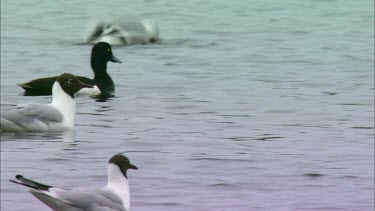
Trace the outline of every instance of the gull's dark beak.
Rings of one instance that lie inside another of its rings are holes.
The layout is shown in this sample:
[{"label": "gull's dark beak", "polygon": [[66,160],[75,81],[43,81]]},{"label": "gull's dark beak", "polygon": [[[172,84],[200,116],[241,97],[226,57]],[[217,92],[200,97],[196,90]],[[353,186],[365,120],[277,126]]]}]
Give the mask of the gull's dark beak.
[{"label": "gull's dark beak", "polygon": [[111,58],[110,59],[111,62],[118,63],[123,63],[121,61],[112,54]]},{"label": "gull's dark beak", "polygon": [[129,169],[132,169],[137,170],[138,169],[135,165],[131,164],[130,163]]},{"label": "gull's dark beak", "polygon": [[80,87],[83,88],[94,88],[92,85],[84,83],[81,82]]}]

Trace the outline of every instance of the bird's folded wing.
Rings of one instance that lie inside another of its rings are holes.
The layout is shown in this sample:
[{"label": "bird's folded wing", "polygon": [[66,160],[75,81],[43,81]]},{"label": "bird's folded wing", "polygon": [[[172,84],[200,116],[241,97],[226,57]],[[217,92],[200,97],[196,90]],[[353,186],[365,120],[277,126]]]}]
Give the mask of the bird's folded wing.
[{"label": "bird's folded wing", "polygon": [[123,204],[121,200],[118,196],[111,192],[107,190],[103,189],[81,189],[73,190],[53,189],[53,194],[57,196],[60,200],[66,201],[83,210],[104,211],[126,211]]},{"label": "bird's folded wing", "polygon": [[45,123],[49,122],[53,122],[57,123],[62,121],[63,117],[61,113],[55,108],[47,104],[37,104],[33,103],[35,104],[29,104],[16,106],[14,109],[8,111],[2,112],[2,118],[6,119],[18,125],[27,124],[32,122],[36,120],[38,120]]}]

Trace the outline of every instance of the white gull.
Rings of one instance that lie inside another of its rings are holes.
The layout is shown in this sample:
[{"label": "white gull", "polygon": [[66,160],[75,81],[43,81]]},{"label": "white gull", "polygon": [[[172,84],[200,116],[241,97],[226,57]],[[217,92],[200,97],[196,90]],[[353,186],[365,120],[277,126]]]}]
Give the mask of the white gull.
[{"label": "white gull", "polygon": [[30,188],[29,192],[52,209],[56,211],[129,211],[130,207],[130,194],[127,173],[127,169],[138,169],[135,165],[131,164],[129,160],[126,156],[120,154],[116,154],[109,160],[108,167],[108,183],[106,187],[94,189],[92,188],[78,188],[70,190],[55,187],[39,183],[26,178],[20,175],[15,176],[18,181],[10,180],[10,181]]}]

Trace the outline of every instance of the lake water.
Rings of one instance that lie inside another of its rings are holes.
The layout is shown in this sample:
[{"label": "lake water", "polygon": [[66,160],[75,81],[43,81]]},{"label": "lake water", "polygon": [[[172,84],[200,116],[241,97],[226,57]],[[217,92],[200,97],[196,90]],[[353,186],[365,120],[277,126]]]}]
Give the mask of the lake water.
[{"label": "lake water", "polygon": [[58,75],[64,71],[92,77],[89,61],[91,46],[82,44],[87,24],[92,20],[107,16],[137,15],[154,20],[159,26],[161,42],[157,44],[114,47],[113,52],[124,63],[107,65],[116,85],[116,97],[103,102],[87,97],[77,97],[76,131],[63,133],[45,133],[1,134],[1,211],[50,210],[23,188],[7,181],[19,174],[53,186],[71,188],[75,186],[102,187],[106,185],[106,167],[108,159],[115,153],[124,152],[140,170],[129,172],[132,210],[331,210],[374,210],[374,1],[317,0],[221,1],[154,1],[150,0],[132,1],[21,1],[2,0],[1,5],[1,109],[27,102],[50,103],[51,97],[23,97],[21,89],[15,85],[38,77]]}]

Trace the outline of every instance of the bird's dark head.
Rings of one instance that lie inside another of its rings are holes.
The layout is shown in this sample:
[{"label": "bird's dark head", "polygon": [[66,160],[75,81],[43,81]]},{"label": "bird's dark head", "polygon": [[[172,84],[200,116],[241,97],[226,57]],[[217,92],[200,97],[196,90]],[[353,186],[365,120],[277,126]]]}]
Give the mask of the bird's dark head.
[{"label": "bird's dark head", "polygon": [[123,175],[127,178],[127,171],[128,169],[132,169],[137,170],[138,168],[134,165],[130,163],[129,159],[125,156],[121,154],[117,154],[113,156],[112,156],[110,160],[109,161],[110,164],[113,164],[118,166]]},{"label": "bird's dark head", "polygon": [[57,80],[61,87],[64,91],[65,92],[73,98],[74,98],[74,94],[76,93],[83,88],[93,88],[93,86],[81,82],[77,77],[72,74],[68,73],[64,73],[58,77]]},{"label": "bird's dark head", "polygon": [[121,63],[121,61],[114,56],[112,50],[112,48],[110,44],[106,42],[99,42],[93,46],[92,51],[92,61],[93,59],[97,60],[101,60],[106,63],[107,62],[109,61],[117,63]]}]

